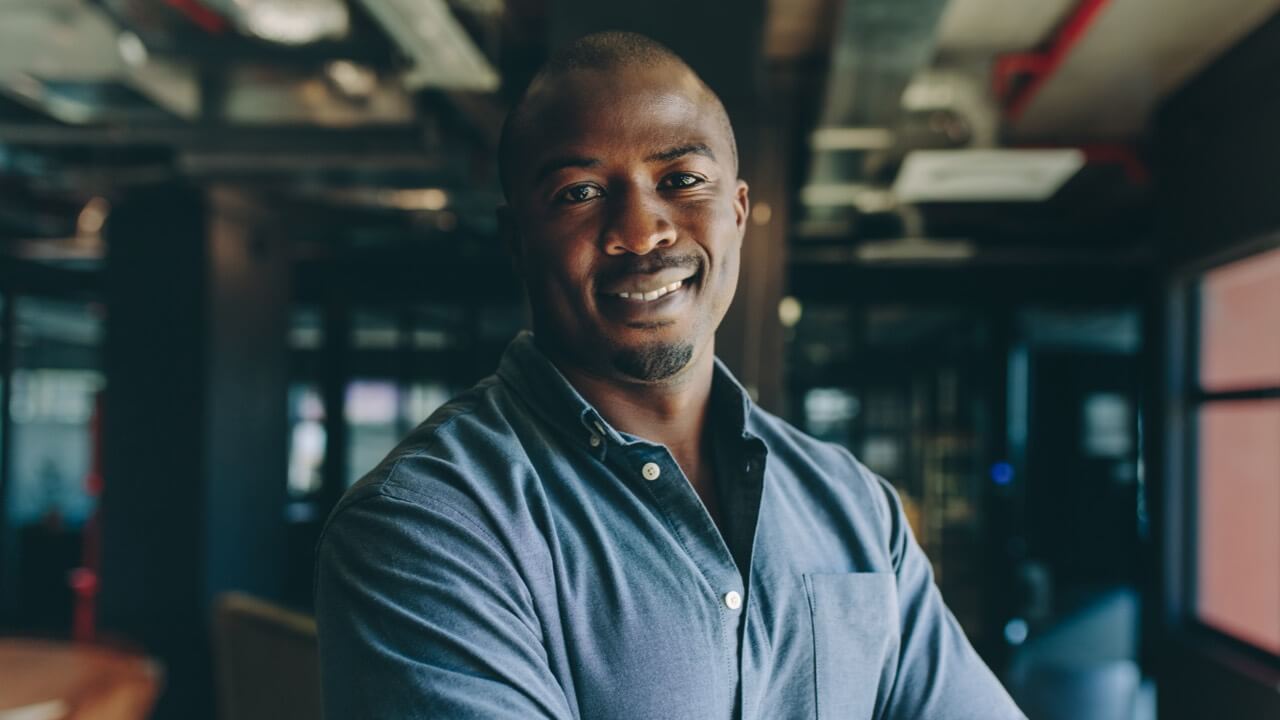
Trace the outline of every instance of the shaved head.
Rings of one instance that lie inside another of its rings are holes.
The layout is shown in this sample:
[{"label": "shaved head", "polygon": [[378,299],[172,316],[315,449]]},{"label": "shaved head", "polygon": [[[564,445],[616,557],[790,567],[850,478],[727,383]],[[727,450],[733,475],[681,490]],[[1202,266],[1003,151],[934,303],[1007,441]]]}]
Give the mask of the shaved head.
[{"label": "shaved head", "polygon": [[609,32],[585,36],[554,55],[538,73],[504,124],[500,149],[501,176],[507,204],[499,209],[501,233],[527,289],[535,335],[561,368],[622,385],[679,384],[695,376],[710,377],[714,352],[714,334],[736,291],[741,246],[749,209],[748,187],[738,176],[737,149],[723,104],[687,64],[662,45],[637,34]]},{"label": "shaved head", "polygon": [[503,125],[498,152],[499,173],[504,193],[509,203],[513,201],[513,182],[522,153],[522,144],[527,140],[530,128],[537,122],[545,98],[559,81],[575,73],[608,73],[668,67],[673,71],[673,84],[690,78],[696,84],[707,111],[713,115],[725,133],[732,157],[733,169],[737,171],[737,149],[731,123],[720,99],[682,59],[667,47],[643,35],[629,32],[607,31],[584,36],[553,54],[539,70],[508,115]]}]

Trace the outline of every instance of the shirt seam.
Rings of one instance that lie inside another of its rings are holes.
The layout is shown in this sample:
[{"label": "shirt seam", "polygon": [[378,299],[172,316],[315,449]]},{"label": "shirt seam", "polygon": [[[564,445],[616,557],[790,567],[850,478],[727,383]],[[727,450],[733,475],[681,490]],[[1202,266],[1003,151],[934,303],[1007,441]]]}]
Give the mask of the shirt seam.
[{"label": "shirt seam", "polygon": [[814,709],[816,717],[821,717],[822,713],[821,702],[821,696],[819,684],[819,671],[818,634],[812,586],[809,574],[805,573],[802,577],[810,618],[810,632],[812,644],[812,656],[813,660],[812,667],[813,677]]}]

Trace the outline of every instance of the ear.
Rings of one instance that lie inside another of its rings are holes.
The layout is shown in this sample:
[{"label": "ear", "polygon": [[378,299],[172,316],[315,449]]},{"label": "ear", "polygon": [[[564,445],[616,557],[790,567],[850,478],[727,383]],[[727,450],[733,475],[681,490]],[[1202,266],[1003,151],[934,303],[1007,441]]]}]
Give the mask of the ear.
[{"label": "ear", "polygon": [[523,278],[523,250],[522,243],[512,208],[507,205],[499,205],[496,209],[499,236],[517,275]]},{"label": "ear", "polygon": [[740,238],[744,237],[746,225],[750,214],[749,186],[744,180],[738,179],[733,200],[735,215],[735,220]]}]

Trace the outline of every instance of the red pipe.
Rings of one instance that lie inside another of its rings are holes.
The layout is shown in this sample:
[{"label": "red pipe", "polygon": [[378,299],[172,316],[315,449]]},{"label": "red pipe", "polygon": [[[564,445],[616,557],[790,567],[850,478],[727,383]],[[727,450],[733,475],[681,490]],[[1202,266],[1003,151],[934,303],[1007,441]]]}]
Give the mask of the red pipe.
[{"label": "red pipe", "polygon": [[1110,164],[1119,165],[1125,174],[1126,178],[1131,184],[1139,186],[1146,185],[1150,180],[1150,171],[1132,146],[1123,144],[1096,143],[1083,145],[1079,148],[1085,153],[1086,162],[1093,164]]},{"label": "red pipe", "polygon": [[[1039,52],[1007,54],[997,59],[993,71],[993,86],[999,98],[1004,102],[1004,115],[1007,121],[1015,121],[1020,117],[1035,96],[1064,61],[1069,53],[1083,38],[1109,0],[1082,0],[1074,11],[1069,15],[1049,42],[1047,48]],[[1015,76],[1024,76],[1026,81],[1019,85],[1014,84]]]},{"label": "red pipe", "polygon": [[201,4],[198,0],[164,0],[167,5],[181,12],[192,22],[210,34],[220,34],[227,30],[228,24],[225,18]]}]

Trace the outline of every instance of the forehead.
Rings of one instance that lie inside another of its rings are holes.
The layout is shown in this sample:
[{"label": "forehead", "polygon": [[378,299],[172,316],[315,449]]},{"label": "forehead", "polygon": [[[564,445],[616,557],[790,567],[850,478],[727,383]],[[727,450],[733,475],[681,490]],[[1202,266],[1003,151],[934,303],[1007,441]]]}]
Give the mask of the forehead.
[{"label": "forehead", "polygon": [[574,70],[546,80],[531,92],[521,122],[517,175],[528,181],[527,173],[546,158],[567,153],[595,157],[604,162],[642,158],[677,144],[701,143],[711,147],[718,161],[727,165],[732,151],[717,101],[689,70],[660,64],[653,67],[606,70]]}]

